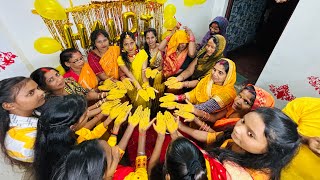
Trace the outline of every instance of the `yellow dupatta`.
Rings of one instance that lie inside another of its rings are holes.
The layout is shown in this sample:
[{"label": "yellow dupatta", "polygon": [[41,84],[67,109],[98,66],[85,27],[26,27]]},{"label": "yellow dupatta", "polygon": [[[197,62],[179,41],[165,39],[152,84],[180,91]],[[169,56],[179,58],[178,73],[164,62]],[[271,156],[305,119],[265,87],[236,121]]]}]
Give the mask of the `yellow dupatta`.
[{"label": "yellow dupatta", "polygon": [[137,53],[134,59],[131,64],[131,70],[133,75],[136,79],[137,80],[138,80],[140,84],[143,84],[142,73],[143,63],[148,60],[148,56],[146,52],[144,51],[146,50],[140,50],[138,54]]},{"label": "yellow dupatta", "polygon": [[[135,78],[139,83],[141,85],[143,84],[142,73],[143,63],[148,60],[148,56],[145,50],[140,50],[136,55],[134,59],[131,63],[131,72]],[[137,90],[135,89],[131,91],[128,91],[128,93],[127,93],[134,107],[139,107],[137,106],[142,105],[143,107],[147,107],[147,102],[145,102],[139,95],[137,102],[136,100]],[[126,66],[121,56],[119,56],[117,61],[119,66]]]},{"label": "yellow dupatta", "polygon": [[92,89],[96,88],[98,84],[98,80],[95,74],[87,62],[86,62],[82,68],[80,73],[78,83],[83,87],[88,89]]},{"label": "yellow dupatta", "polygon": [[[282,111],[298,124],[298,130],[299,134],[310,137],[320,137],[320,98],[310,97],[301,97],[295,99],[288,103]],[[295,156],[287,166],[282,170],[280,178],[283,179],[293,179],[297,180],[310,179],[318,179],[320,176],[319,166],[320,162],[320,157],[311,151],[307,145],[302,144],[299,149]]]},{"label": "yellow dupatta", "polygon": [[184,62],[188,53],[188,47],[184,50],[178,55],[177,55],[176,51],[180,43],[189,43],[189,37],[187,33],[183,30],[177,30],[172,36],[169,42],[168,43],[166,51],[166,55],[164,59],[163,68],[163,73],[165,77],[168,77],[173,75],[177,73]]},{"label": "yellow dupatta", "polygon": [[221,108],[225,107],[229,104],[233,102],[233,101],[236,96],[236,91],[234,87],[234,85],[236,81],[236,68],[235,64],[232,60],[224,58],[222,58],[222,59],[227,61],[229,65],[229,70],[225,80],[222,86],[213,84],[212,75],[211,73],[204,77],[193,90],[187,93],[186,94],[188,100],[193,104],[198,104],[203,103],[207,101],[212,98],[216,101]]},{"label": "yellow dupatta", "polygon": [[119,76],[117,58],[118,58],[120,54],[120,50],[119,46],[110,46],[106,52],[101,58],[99,62],[104,71],[107,76],[108,77],[112,77],[116,79],[119,79]]}]

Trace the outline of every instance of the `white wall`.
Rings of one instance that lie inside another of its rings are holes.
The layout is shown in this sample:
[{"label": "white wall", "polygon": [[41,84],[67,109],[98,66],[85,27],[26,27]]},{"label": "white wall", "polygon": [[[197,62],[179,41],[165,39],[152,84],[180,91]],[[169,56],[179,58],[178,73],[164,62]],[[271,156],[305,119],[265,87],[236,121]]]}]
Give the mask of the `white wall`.
[{"label": "white wall", "polygon": [[224,16],[226,11],[228,0],[208,0],[203,4],[190,7],[188,7],[184,6],[183,1],[184,0],[168,0],[166,4],[174,4],[177,8],[176,19],[180,22],[181,22],[183,26],[188,26],[194,33],[197,41],[201,41],[203,39],[202,38],[209,29],[209,24],[213,19],[214,17],[219,16]]},{"label": "white wall", "polygon": [[[37,38],[47,36],[52,37],[45,24],[40,17],[40,16],[32,14],[31,11],[34,7],[32,0],[25,1],[15,0],[6,1],[6,5],[0,6],[0,32],[9,38],[10,42],[10,46],[2,41],[0,43],[3,46],[8,46],[9,51],[15,52],[23,63],[27,64],[27,71],[21,71],[20,75],[28,76],[34,69],[45,66],[50,66],[55,67],[59,65],[58,58],[60,52],[48,55],[40,54],[34,49],[33,44]],[[194,32],[197,40],[200,40],[207,31],[209,22],[216,16],[225,14],[227,0],[209,0],[204,4],[191,7],[185,7],[183,4],[183,0],[169,0],[166,4],[173,3],[177,8],[177,12],[176,17],[182,24],[190,27]],[[5,71],[0,71],[0,79],[2,79],[17,75],[13,72],[17,69],[12,66]],[[74,6],[88,3],[91,0],[78,0],[73,2]],[[69,0],[58,0],[65,8],[69,7]]]},{"label": "white wall", "polygon": [[[300,0],[282,35],[279,40],[266,65],[256,84],[265,89],[270,91],[269,85],[281,86],[285,84],[288,84],[290,92],[295,97],[309,96],[316,97],[320,97],[319,91],[316,91],[315,88],[310,85],[307,77],[313,76],[320,77],[319,45],[320,39],[320,21],[316,20],[320,17],[319,5],[320,7],[320,1],[316,0]],[[280,98],[276,100],[276,107],[282,108],[289,102]],[[320,78],[317,85],[320,86]]]}]

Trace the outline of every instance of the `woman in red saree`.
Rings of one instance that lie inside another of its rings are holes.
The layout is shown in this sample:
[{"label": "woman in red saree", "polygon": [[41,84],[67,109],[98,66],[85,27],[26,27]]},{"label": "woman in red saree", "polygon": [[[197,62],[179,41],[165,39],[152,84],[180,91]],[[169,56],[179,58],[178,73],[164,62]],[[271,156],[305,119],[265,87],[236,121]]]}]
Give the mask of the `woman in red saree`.
[{"label": "woman in red saree", "polygon": [[118,79],[119,79],[119,68],[117,63],[117,59],[120,54],[120,50],[119,46],[110,46],[109,41],[109,36],[108,34],[105,30],[99,29],[92,32],[90,37],[91,41],[92,50],[88,53],[88,62],[94,73],[98,76],[100,80],[105,80],[109,78]]}]

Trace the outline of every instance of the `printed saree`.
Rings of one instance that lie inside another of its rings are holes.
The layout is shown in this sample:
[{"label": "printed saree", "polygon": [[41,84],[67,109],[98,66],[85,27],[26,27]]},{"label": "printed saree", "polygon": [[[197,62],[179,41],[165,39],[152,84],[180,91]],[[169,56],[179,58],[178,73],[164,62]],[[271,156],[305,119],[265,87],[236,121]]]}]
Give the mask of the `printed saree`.
[{"label": "printed saree", "polygon": [[188,52],[188,47],[185,48],[178,56],[176,52],[179,45],[179,44],[184,43],[189,43],[189,37],[187,33],[183,30],[177,30],[172,36],[167,46],[165,58],[163,64],[163,73],[165,77],[169,77],[176,74],[177,73],[184,62],[187,56]]}]

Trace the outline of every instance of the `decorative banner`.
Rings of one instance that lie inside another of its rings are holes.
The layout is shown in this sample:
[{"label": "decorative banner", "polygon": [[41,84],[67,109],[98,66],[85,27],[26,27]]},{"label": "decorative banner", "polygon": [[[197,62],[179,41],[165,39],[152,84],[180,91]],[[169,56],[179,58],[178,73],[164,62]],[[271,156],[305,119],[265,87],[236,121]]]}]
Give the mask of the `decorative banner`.
[{"label": "decorative banner", "polygon": [[[164,2],[166,0],[157,1],[157,2],[153,1],[135,0],[137,1],[127,1],[105,2],[91,2],[91,4],[77,6],[65,9],[68,18],[70,13],[71,14],[74,24],[68,19],[64,20],[55,20],[49,19],[42,15],[43,20],[47,26],[53,38],[59,41],[63,48],[73,47],[78,48],[77,40],[80,40],[81,47],[85,50],[88,50],[89,46],[89,38],[92,31],[98,28],[101,29],[106,29],[110,36],[112,42],[116,44],[119,39],[120,35],[124,30],[128,30],[132,32],[143,32],[146,28],[151,27],[155,28],[160,35],[162,34],[163,20],[163,5],[158,2]],[[74,25],[77,27],[77,32],[73,32],[71,27]],[[138,38],[144,34],[137,34]]]},{"label": "decorative banner", "polygon": [[5,70],[7,66],[9,66],[14,63],[15,63],[15,60],[14,59],[18,56],[16,55],[11,52],[0,52],[0,71]]},{"label": "decorative banner", "polygon": [[270,90],[276,98],[282,100],[291,101],[296,98],[296,97],[292,95],[289,89],[289,88],[288,84],[280,85],[282,86],[276,87],[275,85],[271,84],[269,86]]},{"label": "decorative banner", "polygon": [[320,78],[319,77],[311,76],[306,78],[310,81],[308,83],[315,88],[315,89],[320,95]]}]

